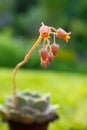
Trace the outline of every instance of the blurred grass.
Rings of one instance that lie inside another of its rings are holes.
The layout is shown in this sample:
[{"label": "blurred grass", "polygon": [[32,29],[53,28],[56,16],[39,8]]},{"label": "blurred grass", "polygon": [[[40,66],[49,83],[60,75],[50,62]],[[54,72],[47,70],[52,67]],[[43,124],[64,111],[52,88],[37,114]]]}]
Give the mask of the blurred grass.
[{"label": "blurred grass", "polygon": [[[60,116],[60,120],[53,123],[49,125],[49,130],[87,130],[87,74],[71,73],[67,73],[61,72],[63,73],[57,72],[53,72],[44,70],[38,71],[32,71],[20,70],[17,75],[17,89],[23,90],[27,89],[38,92],[42,93],[50,93],[52,98],[52,102],[60,105],[58,112]],[[6,96],[7,95],[12,94],[12,80],[13,70],[9,69],[0,69],[0,103],[4,103],[4,99]],[[7,124],[5,123],[0,123],[0,129],[3,130],[7,130]]]}]

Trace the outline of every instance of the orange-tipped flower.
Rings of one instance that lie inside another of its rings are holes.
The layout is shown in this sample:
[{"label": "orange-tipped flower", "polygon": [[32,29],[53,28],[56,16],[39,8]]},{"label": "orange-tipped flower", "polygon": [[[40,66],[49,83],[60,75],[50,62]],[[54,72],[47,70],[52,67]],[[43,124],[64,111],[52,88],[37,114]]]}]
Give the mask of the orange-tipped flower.
[{"label": "orange-tipped flower", "polygon": [[49,36],[51,32],[51,28],[43,24],[42,25],[39,30],[40,33],[42,37],[46,40],[48,38],[50,38],[50,36]]},{"label": "orange-tipped flower", "polygon": [[69,33],[65,32],[62,28],[59,28],[57,31],[57,32],[56,36],[65,40],[66,40],[67,43],[70,38],[70,36],[68,36],[72,33],[70,31]]}]

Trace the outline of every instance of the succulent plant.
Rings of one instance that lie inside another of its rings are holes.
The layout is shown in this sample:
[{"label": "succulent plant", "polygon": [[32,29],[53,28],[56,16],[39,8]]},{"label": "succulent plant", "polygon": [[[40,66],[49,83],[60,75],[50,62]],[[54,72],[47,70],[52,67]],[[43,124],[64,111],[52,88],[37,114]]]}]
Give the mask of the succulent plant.
[{"label": "succulent plant", "polygon": [[16,95],[16,103],[17,101],[16,107],[14,106],[13,99],[12,97],[7,97],[6,100],[5,106],[0,106],[0,113],[3,118],[3,119],[8,120],[13,120],[18,122],[29,123],[39,123],[52,121],[56,119],[57,117],[58,119],[58,117],[55,111],[57,110],[58,106],[59,105],[51,105],[50,95],[48,94],[42,96],[36,93],[28,92],[17,92]]}]

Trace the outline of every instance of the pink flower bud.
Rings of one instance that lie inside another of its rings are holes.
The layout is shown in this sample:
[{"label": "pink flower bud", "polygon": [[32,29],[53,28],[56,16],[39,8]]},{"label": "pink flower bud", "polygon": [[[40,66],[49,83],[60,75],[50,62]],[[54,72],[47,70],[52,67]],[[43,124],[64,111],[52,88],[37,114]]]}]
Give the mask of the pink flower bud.
[{"label": "pink flower bud", "polygon": [[55,43],[54,42],[51,46],[51,51],[55,57],[56,56],[57,56],[59,48],[59,47],[60,46]]},{"label": "pink flower bud", "polygon": [[54,58],[54,56],[52,52],[50,53],[48,53],[48,61],[51,62],[52,62],[52,61]]},{"label": "pink flower bud", "polygon": [[39,31],[43,38],[47,39],[47,37],[48,39],[51,32],[51,28],[45,25],[42,25],[39,30]]},{"label": "pink flower bud", "polygon": [[42,68],[47,68],[48,67],[50,63],[49,64],[48,58],[47,60],[43,62],[42,60],[41,63]]},{"label": "pink flower bud", "polygon": [[70,31],[69,33],[65,32],[62,28],[59,28],[56,33],[57,33],[56,36],[65,40],[66,40],[67,43],[70,38],[70,36],[68,36],[72,33]]},{"label": "pink flower bud", "polygon": [[46,60],[48,56],[48,50],[45,48],[43,48],[39,51],[42,61],[46,61]]}]

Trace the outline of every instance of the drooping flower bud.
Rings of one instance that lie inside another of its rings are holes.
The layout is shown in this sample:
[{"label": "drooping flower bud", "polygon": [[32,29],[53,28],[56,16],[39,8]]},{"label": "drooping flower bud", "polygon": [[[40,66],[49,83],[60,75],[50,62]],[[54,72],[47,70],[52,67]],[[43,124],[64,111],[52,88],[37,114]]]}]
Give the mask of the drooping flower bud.
[{"label": "drooping flower bud", "polygon": [[54,42],[51,46],[51,51],[55,57],[56,56],[57,56],[59,48],[59,47],[60,46],[55,43]]},{"label": "drooping flower bud", "polygon": [[56,33],[57,33],[56,36],[65,40],[66,40],[67,43],[70,38],[70,36],[68,36],[72,33],[70,32],[68,33],[61,28],[59,28]]},{"label": "drooping flower bud", "polygon": [[42,61],[46,61],[46,60],[48,56],[48,50],[46,48],[42,48],[39,52],[40,54],[40,58],[41,56]]},{"label": "drooping flower bud", "polygon": [[49,53],[48,54],[48,61],[51,62],[53,61],[54,57],[53,53],[51,52]]},{"label": "drooping flower bud", "polygon": [[47,68],[49,66],[50,62],[48,60],[47,58],[47,60],[43,62],[42,60],[41,63],[42,68]]}]

